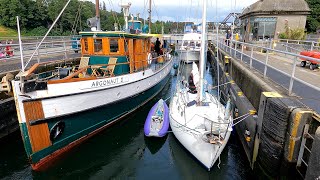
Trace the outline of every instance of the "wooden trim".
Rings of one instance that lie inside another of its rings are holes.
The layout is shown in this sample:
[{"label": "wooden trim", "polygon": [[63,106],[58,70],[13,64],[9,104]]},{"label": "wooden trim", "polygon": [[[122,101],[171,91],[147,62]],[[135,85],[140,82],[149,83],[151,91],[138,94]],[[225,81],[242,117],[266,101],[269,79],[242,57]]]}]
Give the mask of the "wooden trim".
[{"label": "wooden trim", "polygon": [[30,75],[39,67],[40,63],[37,63],[33,65],[29,70],[25,71],[22,75],[24,77],[28,77]]},{"label": "wooden trim", "polygon": [[128,44],[129,57],[130,67],[130,73],[133,73],[134,71],[134,46],[133,39],[129,39]]},{"label": "wooden trim", "polygon": [[81,81],[94,80],[98,78],[94,76],[89,76],[91,77],[81,78],[77,78],[67,79],[63,79],[48,81],[48,84],[55,84],[64,83],[77,82]]},{"label": "wooden trim", "polygon": [[50,140],[50,135],[48,125],[47,123],[30,126],[29,122],[35,120],[42,119],[44,118],[44,114],[41,101],[34,101],[30,102],[23,102],[24,109],[26,121],[27,128],[28,130],[29,138],[31,145],[33,153],[37,152],[43,149],[52,145],[51,141]]},{"label": "wooden trim", "polygon": [[88,38],[88,54],[93,55],[94,55],[94,42],[92,37],[88,37],[87,40]]}]

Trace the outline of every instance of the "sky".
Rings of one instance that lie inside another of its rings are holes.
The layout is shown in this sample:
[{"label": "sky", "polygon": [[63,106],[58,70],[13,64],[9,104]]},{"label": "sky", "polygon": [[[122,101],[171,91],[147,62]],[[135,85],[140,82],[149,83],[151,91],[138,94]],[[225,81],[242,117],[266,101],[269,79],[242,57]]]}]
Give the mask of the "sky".
[{"label": "sky", "polygon": [[[202,4],[203,0],[152,0],[152,21],[160,20],[165,21],[178,21],[183,22],[188,21],[197,23],[201,22]],[[252,4],[258,0],[208,0],[207,7],[207,21],[216,22],[217,20],[222,21],[230,13],[237,12],[241,13],[244,8]],[[147,4],[149,0],[104,0],[100,0],[100,4],[103,1],[106,3],[107,11],[112,10],[120,12],[120,8],[119,4],[126,4],[129,2],[132,4],[130,9],[130,13],[135,14],[140,13],[140,17],[144,18],[148,17],[148,9],[149,5]],[[95,0],[89,0],[94,3],[95,3]],[[218,8],[216,8],[216,3],[217,5]],[[232,19],[229,20],[232,21]]]}]

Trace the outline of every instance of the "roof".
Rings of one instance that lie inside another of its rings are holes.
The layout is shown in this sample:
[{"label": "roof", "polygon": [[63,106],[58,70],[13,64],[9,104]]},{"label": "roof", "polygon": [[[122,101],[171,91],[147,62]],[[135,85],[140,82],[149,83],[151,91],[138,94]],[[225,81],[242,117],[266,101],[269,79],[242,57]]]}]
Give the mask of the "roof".
[{"label": "roof", "polygon": [[244,9],[240,17],[241,18],[245,17],[251,14],[279,14],[286,14],[295,12],[296,13],[305,14],[309,14],[311,10],[310,9],[306,1],[304,0],[258,0],[258,1],[248,7]]},{"label": "roof", "polygon": [[83,32],[79,32],[79,34],[82,36],[88,36],[105,37],[117,37],[134,38],[145,38],[156,37],[160,37],[163,35],[159,34],[134,34],[128,33],[121,31],[87,31]]}]

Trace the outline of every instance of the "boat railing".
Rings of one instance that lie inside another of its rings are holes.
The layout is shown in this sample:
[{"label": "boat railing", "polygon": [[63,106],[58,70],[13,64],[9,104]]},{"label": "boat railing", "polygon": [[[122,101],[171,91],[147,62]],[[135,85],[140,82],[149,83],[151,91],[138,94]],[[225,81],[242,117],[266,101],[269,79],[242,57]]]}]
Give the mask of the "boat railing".
[{"label": "boat railing", "polygon": [[[161,55],[156,55],[156,56],[151,58],[151,62],[148,67],[154,67],[154,70],[157,70],[161,68],[166,65],[166,62],[170,61],[172,57],[170,53],[171,53],[172,50],[168,50],[170,51],[165,52]],[[150,61],[148,60],[147,60],[145,61]]]}]

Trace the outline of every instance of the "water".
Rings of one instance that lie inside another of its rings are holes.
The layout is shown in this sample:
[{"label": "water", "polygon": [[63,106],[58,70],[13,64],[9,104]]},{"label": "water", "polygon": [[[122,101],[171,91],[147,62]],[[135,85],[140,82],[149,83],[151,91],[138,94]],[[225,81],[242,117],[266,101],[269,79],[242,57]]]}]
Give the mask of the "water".
[{"label": "water", "polygon": [[[235,179],[253,179],[252,173],[248,161],[237,136],[235,131],[233,132],[230,139],[221,156],[220,170],[216,164],[209,173],[196,159],[189,154],[177,140],[172,133],[162,138],[148,138],[144,136],[143,129],[144,122],[148,112],[154,103],[160,98],[166,99],[170,97],[172,90],[175,84],[176,78],[173,76],[163,91],[150,102],[128,117],[110,128],[97,135],[78,146],[63,156],[47,170],[43,172],[36,172],[32,171],[24,151],[22,139],[19,132],[15,133],[9,137],[0,142],[0,179],[154,179]],[[208,82],[212,83],[211,70],[207,68],[207,74]]]}]

